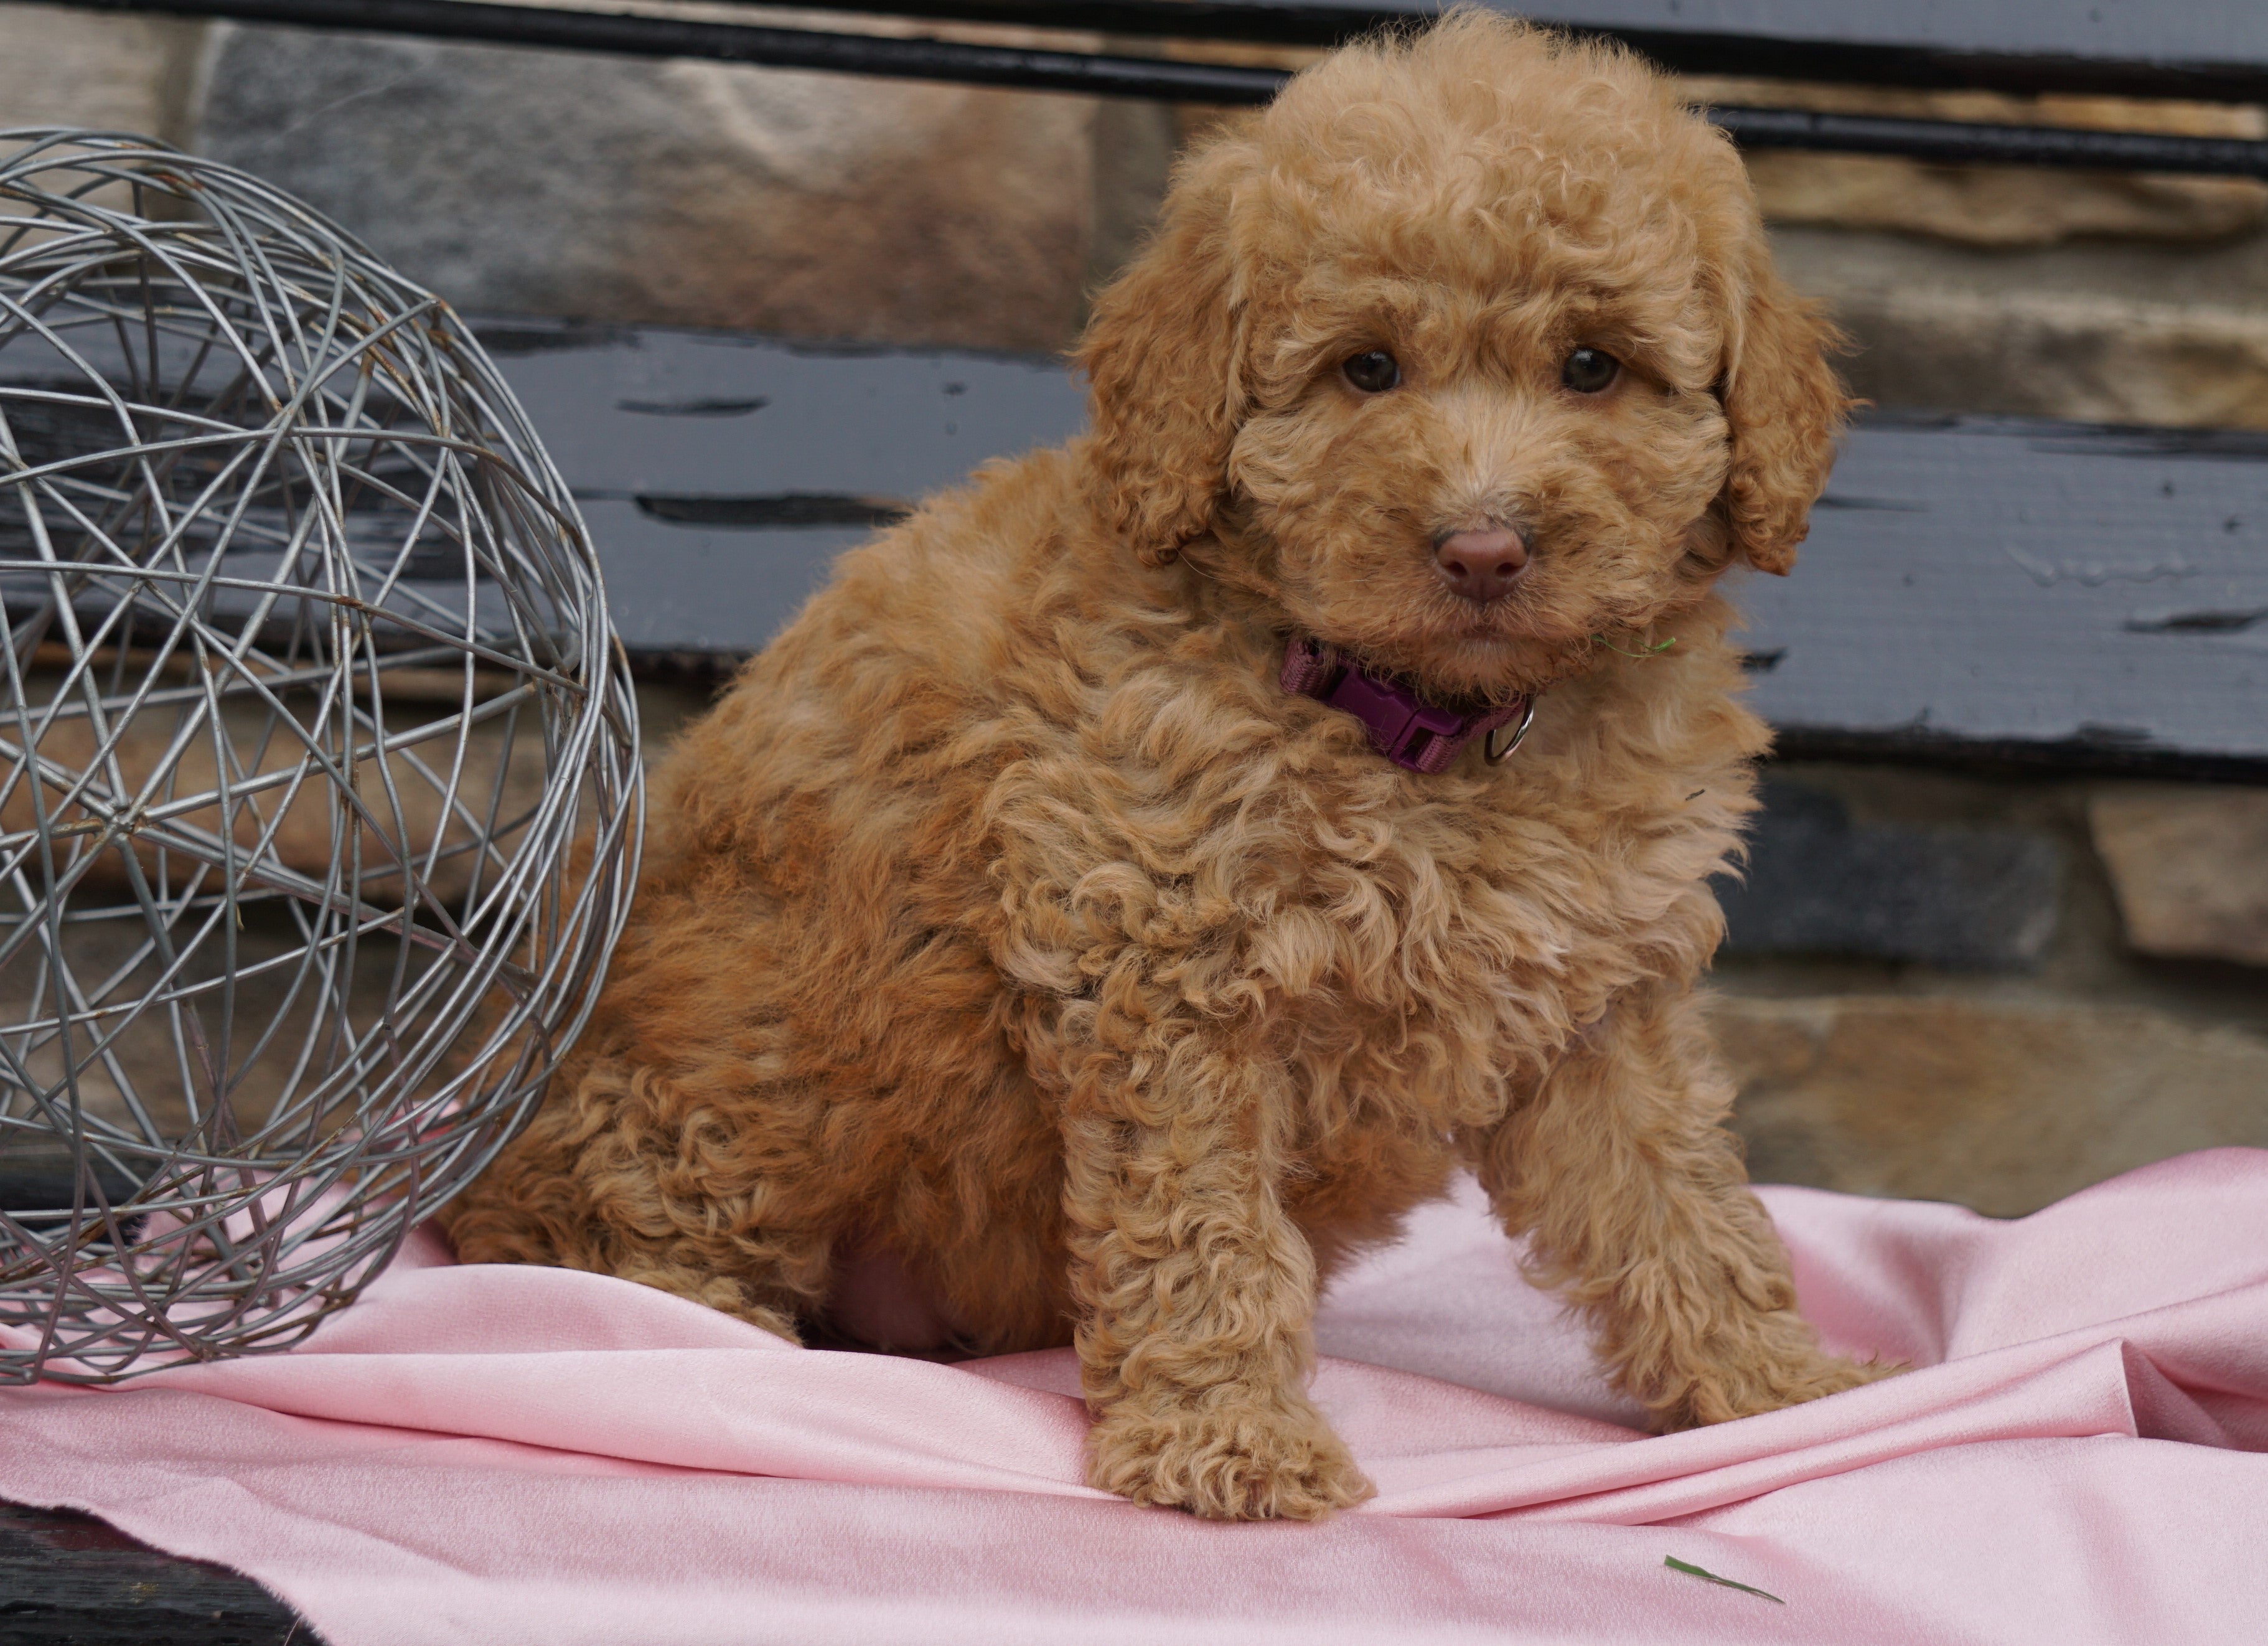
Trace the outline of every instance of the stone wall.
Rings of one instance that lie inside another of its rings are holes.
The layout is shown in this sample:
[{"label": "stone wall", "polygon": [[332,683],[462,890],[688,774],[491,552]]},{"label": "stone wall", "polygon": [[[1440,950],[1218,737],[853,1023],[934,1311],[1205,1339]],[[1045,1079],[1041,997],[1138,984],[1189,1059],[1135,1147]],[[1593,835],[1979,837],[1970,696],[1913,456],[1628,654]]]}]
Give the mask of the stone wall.
[{"label": "stone wall", "polygon": [[195,122],[196,67],[205,25],[156,17],[113,15],[42,6],[0,5],[0,129],[20,126],[65,125],[141,133],[178,143],[188,141]]},{"label": "stone wall", "polygon": [[320,208],[399,266],[468,309],[760,330],[804,336],[1047,351],[1077,336],[1087,292],[1129,255],[1162,190],[1175,131],[1169,109],[974,88],[215,23],[190,24],[0,4],[0,125],[75,124],[144,131],[259,173]]},{"label": "stone wall", "polygon": [[[1743,1090],[1738,1118],[1757,1177],[1864,1192],[1955,1199],[1999,1214],[2027,1212],[2088,1183],[2186,1149],[2223,1144],[2268,1147],[2268,790],[2084,779],[1996,778],[1872,765],[1783,763],[1771,767],[1747,889],[1726,889],[1732,938],[1716,969],[1719,1036]],[[1815,821],[1822,809],[1842,824],[1842,835]]]},{"label": "stone wall", "polygon": [[[2251,180],[2161,177],[2009,167],[1930,166],[1891,158],[1770,152],[1750,163],[1790,277],[1828,304],[1857,345],[1845,367],[1856,391],[1885,404],[2176,425],[2268,427],[2268,187]],[[1830,110],[2258,138],[2268,134],[2268,114],[2257,107],[1977,93],[1914,93],[1873,88],[1775,88],[1763,83],[1695,82],[1696,92],[1729,102],[1793,104]]]},{"label": "stone wall", "polygon": [[[1093,286],[1130,252],[1161,191],[1172,150],[1214,116],[1151,105],[0,6],[0,127],[52,121],[144,129],[263,171],[468,307],[770,330],[810,336],[1046,350],[1071,340]],[[2268,791],[1784,764],[1719,977],[1719,1025],[1744,1089],[1741,1118],[1758,1175],[1874,1192],[1937,1196],[2014,1214],[2128,1166],[2208,1143],[2268,1141]],[[2268,192],[2251,183],[1920,166],[1897,160],[1767,154],[1753,166],[1786,267],[1851,332],[1853,386],[1883,404],[2176,424],[2268,427]],[[1889,112],[2263,135],[2261,110],[1710,84],[1697,94]],[[650,683],[644,698],[654,741],[701,704],[698,690]]]},{"label": "stone wall", "polygon": [[402,268],[469,309],[713,326],[816,336],[1050,349],[1075,331],[1094,235],[1096,108],[1093,101],[668,61],[648,61],[228,26],[214,31],[195,142],[201,151],[269,176],[335,216]]}]

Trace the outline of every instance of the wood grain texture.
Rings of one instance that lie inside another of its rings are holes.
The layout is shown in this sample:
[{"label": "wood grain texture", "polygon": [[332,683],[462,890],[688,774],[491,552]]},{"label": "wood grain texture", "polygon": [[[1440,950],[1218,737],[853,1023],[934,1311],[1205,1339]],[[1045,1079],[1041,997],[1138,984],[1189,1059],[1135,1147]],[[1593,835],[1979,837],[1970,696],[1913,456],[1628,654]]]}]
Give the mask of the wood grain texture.
[{"label": "wood grain texture", "polygon": [[603,561],[615,624],[633,653],[743,653],[761,647],[824,579],[833,557],[871,535],[863,526],[732,526],[674,520],[712,512],[684,506],[725,499],[824,499],[907,506],[962,480],[980,463],[1059,441],[1083,424],[1084,397],[1059,360],[961,351],[831,348],[718,333],[628,328],[594,332],[527,321],[480,327],[584,508]]},{"label": "wood grain texture", "polygon": [[[1536,4],[1482,0],[1482,4],[1554,26],[1719,34],[1837,43],[1911,44],[1924,48],[2147,59],[2268,61],[2268,26],[2243,3],[2168,5],[2141,0],[1931,0],[1897,8],[1875,0],[1545,0]],[[1057,26],[1123,34],[1268,41],[1322,45],[1336,43],[1382,21],[1426,18],[1444,9],[1445,0],[842,0],[832,11]]]},{"label": "wood grain texture", "polygon": [[170,1556],[144,1546],[87,1516],[0,1503],[0,1646],[321,1646],[314,1632],[254,1581],[220,1566]]},{"label": "wood grain texture", "polygon": [[1783,748],[1816,754],[1852,752],[2228,776],[2268,771],[2268,436],[2109,430],[2017,419],[1874,420],[1852,431],[1793,578],[1749,580],[1736,594],[1752,620],[1745,640],[1760,664],[1753,704],[1781,729]]},{"label": "wood grain texture", "polygon": [[[1870,0],[1552,0],[1535,7],[1515,0],[1484,1],[1547,24],[1618,38],[1668,68],[1683,72],[1924,87],[2088,92],[2255,102],[2268,85],[2268,19],[2244,4],[2167,8],[2136,0],[2104,4],[2090,0],[1944,0],[1897,8]],[[843,0],[840,10],[1096,31],[1102,33],[1329,45],[1382,23],[1425,18],[1441,9],[1435,0]]]},{"label": "wood grain texture", "polygon": [[[2268,776],[2268,435],[2115,429],[2032,420],[1883,417],[1852,429],[1793,578],[1739,580],[1734,595],[1749,610],[1756,705],[1780,731],[1783,753],[2254,780]],[[954,351],[830,348],[727,334],[495,321],[482,328],[587,513],[624,644],[643,658],[739,657],[762,646],[824,579],[835,555],[986,461],[1059,441],[1082,425],[1083,395],[1058,360]],[[0,594],[29,596],[31,589],[0,577]],[[436,585],[424,596],[447,603],[462,593]]]},{"label": "wood grain texture", "polygon": [[[1544,0],[1532,6],[1508,0],[1484,0],[1484,4],[1550,24],[1654,36],[1745,40],[1757,46],[1789,42],[1906,52],[1925,59],[1977,56],[2257,70],[2268,63],[2268,16],[2245,0],[2193,0],[2172,5],[2155,0],[1918,0],[1893,6],[1878,0]],[[1292,0],[1336,10],[1365,10],[1364,0]]]},{"label": "wood grain texture", "polygon": [[2245,0],[2195,0],[2174,5],[2157,0],[1915,0],[1892,6],[1877,0],[1545,0],[1532,7],[1487,0],[1500,9],[1575,26],[1922,48],[1939,52],[1971,52],[2151,62],[2259,63],[2268,61],[2268,15]]},{"label": "wood grain texture", "polygon": [[[1874,417],[1852,430],[1794,577],[1745,580],[1736,594],[1751,612],[1756,706],[1778,726],[1787,752],[2235,778],[2268,775],[2268,436],[2115,429],[2036,421]],[[589,515],[626,645],[645,654],[747,653],[774,634],[864,528],[718,525],[723,498],[761,502],[752,519],[793,517],[784,499],[837,499],[842,509],[917,499],[985,460],[1061,439],[1081,424],[1081,396],[1057,362],[937,351],[824,351],[768,341],[656,330],[585,334],[520,325],[488,333]]]}]

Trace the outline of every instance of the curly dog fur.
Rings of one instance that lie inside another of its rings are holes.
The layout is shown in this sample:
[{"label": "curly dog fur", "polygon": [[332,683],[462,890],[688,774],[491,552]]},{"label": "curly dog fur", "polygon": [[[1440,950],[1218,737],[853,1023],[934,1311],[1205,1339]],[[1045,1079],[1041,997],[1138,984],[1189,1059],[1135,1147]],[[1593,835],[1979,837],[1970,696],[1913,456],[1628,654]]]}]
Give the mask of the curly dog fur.
[{"label": "curly dog fur", "polygon": [[[1343,50],[1185,161],[1149,249],[1101,299],[1080,357],[1092,384],[1092,432],[1064,447],[998,464],[857,552],[660,768],[644,889],[596,1016],[534,1121],[452,1214],[463,1257],[581,1266],[659,1286],[770,1328],[991,1352],[1075,1342],[1093,1411],[1092,1480],[1130,1498],[1218,1517],[1316,1517],[1370,1490],[1302,1389],[1318,1287],[1470,1163],[1535,1277],[1588,1312],[1611,1375],[1671,1427],[1717,1421],[1830,1393],[1876,1373],[1827,1356],[1795,1312],[1788,1265],[1721,1124],[1731,1097],[1692,998],[1722,925],[1706,879],[1734,856],[1765,729],[1734,701],[1741,676],[1715,580],[1732,562],[1788,570],[1846,404],[1823,356],[1830,332],[1777,277],[1734,151],[1633,58],[1468,12],[1422,34]],[[1320,637],[1446,701],[1543,692],[1528,742],[1496,768],[1472,748],[1431,777],[1389,764],[1351,715],[1278,689],[1278,660],[1293,632]],[[1483,603],[1452,592],[1433,562],[1445,535],[1516,528],[1532,558],[1508,595]],[[1370,393],[1344,368],[1373,351],[1394,356],[1400,382]],[[1565,378],[1578,347],[1622,363],[1597,393]],[[893,1318],[851,1294],[895,1275],[916,1294]]]}]

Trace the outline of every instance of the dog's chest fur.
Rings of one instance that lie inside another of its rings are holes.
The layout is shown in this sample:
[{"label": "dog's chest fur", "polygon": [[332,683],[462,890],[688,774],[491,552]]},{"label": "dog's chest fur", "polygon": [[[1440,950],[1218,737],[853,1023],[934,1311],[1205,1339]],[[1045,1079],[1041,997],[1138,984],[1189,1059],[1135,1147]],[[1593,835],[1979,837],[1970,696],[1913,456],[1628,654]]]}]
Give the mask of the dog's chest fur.
[{"label": "dog's chest fur", "polygon": [[[1279,692],[1249,641],[1130,670],[1092,698],[1092,715],[1074,729],[1084,757],[1050,766],[1052,780],[1012,774],[996,789],[991,812],[1007,916],[992,945],[1002,972],[1043,1000],[1025,1047],[1042,1085],[1069,1083],[1060,1070],[1135,997],[1141,1011],[1189,1010],[1250,1066],[1250,1101],[1276,1134],[1292,1212],[1343,1244],[1385,1236],[1407,1207],[1440,1191],[1464,1134],[1492,1123],[1543,1074],[1554,1054],[1640,977],[1690,977],[1704,964],[1719,930],[1705,878],[1734,847],[1758,727],[1720,691],[1694,692],[1693,673],[1734,680],[1714,609],[1687,624],[1683,658],[1617,660],[1548,698],[1528,747],[1494,770],[1470,754],[1448,773],[1408,774],[1375,755],[1350,716]],[[1211,728],[1206,746],[1178,737],[1183,720]],[[1652,746],[1643,762],[1627,757],[1633,739]]]}]

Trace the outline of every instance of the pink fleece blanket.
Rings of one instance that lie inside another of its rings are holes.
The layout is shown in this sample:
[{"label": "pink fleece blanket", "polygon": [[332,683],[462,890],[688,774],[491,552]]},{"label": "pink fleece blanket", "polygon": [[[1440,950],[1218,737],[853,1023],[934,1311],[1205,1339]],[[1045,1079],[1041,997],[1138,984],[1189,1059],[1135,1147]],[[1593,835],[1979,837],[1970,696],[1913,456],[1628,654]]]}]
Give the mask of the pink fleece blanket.
[{"label": "pink fleece blanket", "polygon": [[[1836,1347],[1908,1360],[1911,1374],[1812,1405],[1691,1434],[1649,1439],[1593,1372],[1580,1332],[1527,1285],[1470,1190],[1335,1286],[1322,1316],[1316,1395],[1381,1488],[1363,1509],[1322,1525],[1217,1525],[1108,1500],[1079,1483],[1084,1415],[1068,1351],[952,1365],[796,1349],[720,1315],[623,1281],[551,1270],[454,1266],[428,1236],[304,1348],[279,1356],[165,1370],[121,1391],[0,1390],[0,1496],[86,1509],[165,1549],[225,1562],[266,1583],[337,1646],[898,1642],[2213,1642],[2268,1639],[2268,1153],[2224,1149],[2125,1176],[2021,1222],[1781,1187],[1763,1192],[1795,1258],[1804,1307]],[[1769,1592],[1778,1602],[1666,1567],[1669,1558]]]}]

